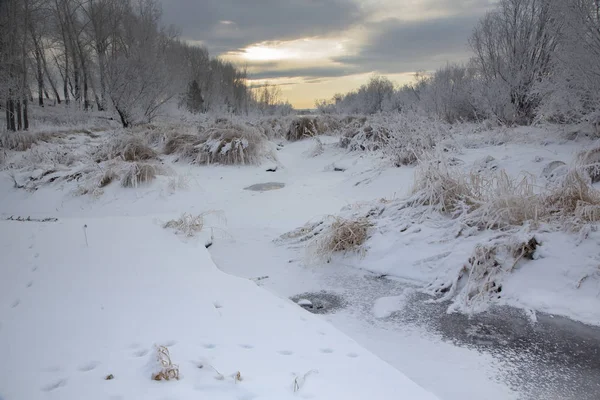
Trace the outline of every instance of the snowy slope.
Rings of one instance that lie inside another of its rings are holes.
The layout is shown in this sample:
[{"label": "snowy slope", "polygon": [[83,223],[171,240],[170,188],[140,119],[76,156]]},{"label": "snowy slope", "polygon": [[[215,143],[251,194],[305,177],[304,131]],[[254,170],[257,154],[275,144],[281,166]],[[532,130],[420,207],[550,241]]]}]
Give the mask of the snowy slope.
[{"label": "snowy slope", "polygon": [[[0,396],[3,400],[42,399],[269,399],[305,398],[324,399],[436,399],[403,375],[321,320],[285,300],[276,298],[251,281],[226,275],[216,268],[200,240],[185,241],[163,229],[151,218],[113,218],[62,219],[57,222],[0,222],[3,278],[0,282],[0,342],[3,346],[0,368]],[[151,381],[155,344],[168,346],[173,363],[180,365],[181,381]],[[233,378],[239,370],[242,381],[238,382]],[[293,393],[296,376],[299,388]],[[110,373],[115,379],[105,380]]]}]

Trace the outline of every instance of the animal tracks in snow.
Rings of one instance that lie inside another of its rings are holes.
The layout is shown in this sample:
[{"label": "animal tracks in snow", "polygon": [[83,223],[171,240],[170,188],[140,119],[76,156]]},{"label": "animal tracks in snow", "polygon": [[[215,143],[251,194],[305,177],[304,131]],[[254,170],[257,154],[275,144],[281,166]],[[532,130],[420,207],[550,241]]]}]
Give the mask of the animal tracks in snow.
[{"label": "animal tracks in snow", "polygon": [[287,355],[285,356],[293,355],[294,353],[293,351],[285,350],[281,350],[276,352],[280,354],[281,355]]},{"label": "animal tracks in snow", "polygon": [[98,367],[98,366],[100,363],[95,361],[91,361],[91,362],[81,365],[78,369],[82,372],[88,372],[93,370]]},{"label": "animal tracks in snow", "polygon": [[149,350],[147,349],[142,349],[135,351],[133,354],[134,357],[138,357],[138,358],[146,356],[149,352]]},{"label": "animal tracks in snow", "polygon": [[67,382],[67,379],[62,379],[55,381],[43,387],[42,388],[43,391],[49,392],[60,388],[66,386]]}]

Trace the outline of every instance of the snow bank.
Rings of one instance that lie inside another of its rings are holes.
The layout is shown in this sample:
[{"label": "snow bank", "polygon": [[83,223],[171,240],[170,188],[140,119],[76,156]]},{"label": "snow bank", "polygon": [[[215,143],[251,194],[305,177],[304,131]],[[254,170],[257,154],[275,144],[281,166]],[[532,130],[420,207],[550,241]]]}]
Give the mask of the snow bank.
[{"label": "snow bank", "polygon": [[[0,364],[0,396],[3,400],[38,399],[199,399],[291,399],[299,395],[304,398],[334,399],[435,399],[431,395],[394,369],[318,318],[286,300],[275,298],[249,280],[232,277],[218,271],[201,241],[183,241],[148,218],[67,219],[48,223],[0,221],[0,234],[3,251],[3,278],[0,282],[0,342],[4,343],[3,360]],[[180,380],[153,381],[151,367],[156,365],[156,346],[167,346],[172,362],[179,367]]]}]

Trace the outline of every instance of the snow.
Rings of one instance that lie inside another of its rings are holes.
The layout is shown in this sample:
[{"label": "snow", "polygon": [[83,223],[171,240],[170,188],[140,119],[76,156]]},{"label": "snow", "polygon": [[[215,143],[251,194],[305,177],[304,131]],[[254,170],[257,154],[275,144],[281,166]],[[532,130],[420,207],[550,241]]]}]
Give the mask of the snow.
[{"label": "snow", "polygon": [[[400,393],[410,399],[436,399],[396,370],[320,319],[302,310],[289,301],[277,298],[250,281],[225,274],[216,268],[204,246],[198,241],[185,242],[147,217],[104,217],[100,218],[68,218],[52,223],[2,221],[0,225],[4,258],[4,278],[0,283],[1,320],[0,341],[6,344],[0,369],[0,394],[3,399],[85,399],[145,398],[278,399],[297,398],[332,399],[394,398]],[[154,344],[166,346],[181,375],[180,381],[152,381],[151,376],[156,365]],[[87,246],[83,226],[87,226]],[[110,373],[115,379],[105,380]]]},{"label": "snow", "polygon": [[376,318],[386,318],[390,316],[395,312],[402,310],[407,300],[405,293],[404,295],[400,296],[390,296],[378,298],[375,302],[373,306],[373,313]]},{"label": "snow", "polygon": [[[166,398],[286,398],[293,395],[294,379],[303,386],[296,395],[320,398],[388,398],[392,394],[408,390],[430,398],[406,377],[443,399],[485,398],[492,400],[518,399],[519,395],[501,381],[504,363],[490,354],[455,346],[417,328],[393,325],[394,315],[401,314],[408,301],[407,292],[373,292],[364,277],[383,274],[408,284],[417,291],[442,285],[455,278],[477,244],[493,241],[494,232],[464,231],[458,240],[453,222],[430,219],[406,221],[391,212],[376,222],[365,257],[334,258],[330,264],[314,263],[303,247],[277,245],[272,241],[287,232],[330,215],[349,214],[376,206],[387,205],[410,194],[416,169],[410,167],[392,168],[376,153],[349,153],[335,146],[339,138],[322,136],[323,153],[312,157],[313,140],[285,144],[278,152],[277,172],[266,172],[271,163],[260,166],[190,166],[163,160],[175,173],[135,189],[125,189],[116,184],[108,185],[101,196],[76,196],[77,181],[48,184],[33,192],[15,189],[7,173],[0,174],[0,216],[59,217],[57,223],[0,222],[8,279],[0,281],[0,339],[12,346],[0,370],[0,397],[4,400],[23,398],[119,398]],[[502,298],[493,301],[527,310],[533,318],[538,310],[600,326],[599,233],[591,229],[581,234],[544,231],[534,233],[541,244],[533,257],[502,278]],[[592,144],[588,141],[566,141],[553,129],[519,128],[500,135],[456,135],[457,148],[450,153],[467,172],[493,156],[493,165],[514,177],[528,172],[544,184],[543,167],[556,160],[571,164],[576,153]],[[344,294],[365,307],[359,310],[344,310],[328,316],[314,316],[285,298],[320,289]],[[168,345],[174,363],[179,364],[182,380],[175,382],[151,382],[146,369],[154,344]],[[184,213],[193,215],[219,209],[225,218],[207,214],[203,233],[192,240],[162,229],[161,224]],[[243,188],[271,181],[286,185],[276,190],[248,191]],[[20,183],[44,169],[34,168],[17,173]],[[225,378],[220,382],[207,364],[213,365]],[[209,256],[205,247],[209,237],[214,237]],[[232,377],[239,371],[243,380],[237,383]],[[93,141],[79,144],[81,148],[98,144]],[[106,374],[114,374],[115,380],[104,381]],[[84,224],[90,245],[85,246]],[[149,351],[138,359],[133,353]]]}]

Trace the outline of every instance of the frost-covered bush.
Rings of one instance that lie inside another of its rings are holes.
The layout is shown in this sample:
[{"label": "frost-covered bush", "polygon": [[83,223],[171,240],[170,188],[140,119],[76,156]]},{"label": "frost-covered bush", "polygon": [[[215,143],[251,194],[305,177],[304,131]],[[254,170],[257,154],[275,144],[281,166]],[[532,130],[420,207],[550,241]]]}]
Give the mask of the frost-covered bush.
[{"label": "frost-covered bush", "polygon": [[269,146],[267,137],[251,127],[241,126],[222,128],[213,128],[203,133],[204,139],[203,143],[196,146],[198,152],[194,161],[196,164],[212,164],[235,165],[258,164],[265,159],[273,159],[275,156]]},{"label": "frost-covered bush", "polygon": [[127,166],[124,174],[121,181],[121,185],[126,188],[136,188],[141,185],[145,183],[149,183],[155,179],[158,171],[158,168],[154,165],[146,163],[132,162]]},{"label": "frost-covered bush", "polygon": [[123,131],[118,131],[111,140],[99,148],[94,156],[97,162],[109,160],[116,158],[131,162],[140,161],[146,161],[153,160],[158,158],[158,153],[149,146],[145,142],[141,136],[134,135],[129,132]]},{"label": "frost-covered bush", "polygon": [[286,133],[286,139],[290,141],[296,141],[315,136],[319,133],[318,128],[318,123],[315,118],[305,117],[300,117],[292,120]]},{"label": "frost-covered bush", "polygon": [[449,126],[444,122],[417,114],[413,112],[396,114],[382,114],[368,117],[362,128],[348,127],[340,140],[340,146],[353,151],[368,151],[381,150],[395,166],[407,165],[414,165],[425,154],[434,150],[437,144],[450,137]]},{"label": "frost-covered bush", "polygon": [[258,128],[247,123],[240,123],[234,122],[227,118],[219,118],[214,121],[203,125],[199,128],[200,132],[195,134],[174,132],[168,133],[163,148],[165,154],[178,156],[177,160],[182,160],[197,164],[211,164],[236,165],[257,164],[266,159],[275,159],[276,157],[265,134]]}]

